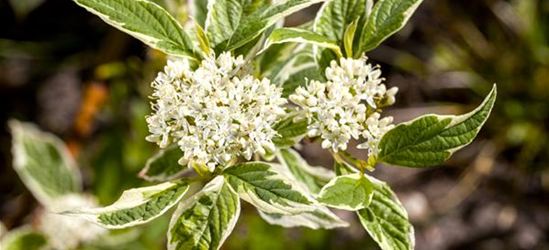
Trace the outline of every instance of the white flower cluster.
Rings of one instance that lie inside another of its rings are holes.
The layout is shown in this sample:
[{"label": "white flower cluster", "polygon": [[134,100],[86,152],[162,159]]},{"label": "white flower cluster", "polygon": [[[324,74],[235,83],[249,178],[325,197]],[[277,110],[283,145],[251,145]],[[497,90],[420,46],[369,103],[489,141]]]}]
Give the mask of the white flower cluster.
[{"label": "white flower cluster", "polygon": [[212,56],[202,61],[196,70],[192,70],[187,60],[175,61],[169,61],[163,73],[159,73],[152,85],[154,89],[153,97],[153,114],[147,117],[147,121],[151,135],[147,137],[147,141],[156,142],[162,149],[176,142],[185,155],[178,161],[182,165],[188,164],[191,166],[195,164],[208,167],[209,171],[213,171],[216,165],[226,165],[240,156],[249,160],[254,153],[265,154],[267,149],[272,150],[276,149],[271,139],[278,133],[271,127],[286,113],[281,106],[287,103],[286,99],[282,98],[282,90],[271,84],[268,79],[258,79],[251,75],[251,66],[240,56],[236,58],[232,57],[230,53],[224,52],[216,58]]},{"label": "white flower cluster", "polygon": [[392,128],[392,117],[380,118],[380,114],[375,111],[380,107],[393,104],[395,100],[395,95],[398,90],[395,86],[388,90],[384,84],[380,68],[366,63],[366,57],[360,59],[341,58],[339,64],[334,60],[326,70],[327,82],[310,81],[306,87],[298,87],[295,94],[290,95],[290,100],[302,109],[302,113],[309,121],[309,137],[322,136],[322,148],[331,148],[334,152],[347,149],[347,144],[351,138],[357,139],[361,136],[367,140],[360,148],[367,148],[372,153],[376,153],[375,147],[384,133]]},{"label": "white flower cluster", "polygon": [[65,215],[57,214],[60,212],[66,211],[74,209],[79,209],[83,207],[96,207],[97,203],[93,197],[74,194],[70,194],[61,197],[54,201],[51,208],[51,211],[44,211],[39,218],[38,225],[39,230],[47,236],[49,246],[53,249],[63,250],[74,249],[82,243],[93,241],[99,236],[108,232],[107,230],[93,223],[80,218],[77,218]]}]

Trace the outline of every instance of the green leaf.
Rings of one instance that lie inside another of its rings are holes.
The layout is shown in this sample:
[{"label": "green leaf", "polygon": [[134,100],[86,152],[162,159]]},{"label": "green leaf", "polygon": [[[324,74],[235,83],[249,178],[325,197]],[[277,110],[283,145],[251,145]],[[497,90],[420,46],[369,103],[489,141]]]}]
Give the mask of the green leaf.
[{"label": "green leaf", "polygon": [[331,179],[335,177],[335,174],[329,170],[321,167],[313,167],[308,164],[296,151],[290,148],[285,149],[280,149],[280,152],[277,154],[279,162],[285,167],[286,167],[297,183],[304,184],[307,189],[312,193],[318,193],[324,185],[328,183]]},{"label": "green leaf", "polygon": [[262,162],[249,162],[239,164],[225,169],[223,173],[231,187],[238,193],[240,197],[253,205],[261,211],[268,213],[282,214],[289,215],[314,210],[313,204],[313,200],[309,197],[290,180],[273,169],[270,164]]},{"label": "green leaf", "polygon": [[273,225],[277,225],[282,226],[287,228],[298,227],[307,227],[313,229],[332,229],[342,227],[347,227],[350,225],[348,223],[342,220],[328,209],[322,206],[318,206],[314,211],[299,213],[301,214],[292,215],[272,214],[259,211],[260,216],[269,223]]},{"label": "green leaf", "polygon": [[23,226],[13,230],[6,233],[7,234],[2,234],[2,238],[0,238],[0,248],[3,250],[36,250],[45,249],[47,245],[47,240],[45,236],[38,232],[33,230],[30,226]]},{"label": "green leaf", "polygon": [[208,36],[214,48],[227,42],[232,36],[242,22],[260,7],[271,5],[271,0],[208,0],[208,11],[207,18],[205,23]]},{"label": "green leaf", "polygon": [[76,163],[64,143],[57,137],[50,133],[44,132],[34,125],[29,123],[23,123],[16,120],[10,120],[9,125],[13,139],[12,145],[13,163],[14,168],[27,187],[33,194],[43,205],[48,206],[57,198],[70,193],[81,192],[81,177]]},{"label": "green leaf", "polygon": [[197,22],[201,27],[205,27],[205,23],[207,18],[208,8],[207,10],[208,0],[189,0],[188,3],[189,9],[189,13]]},{"label": "green leaf", "polygon": [[273,45],[268,48],[262,53],[257,57],[258,65],[261,76],[269,78],[273,84],[280,86],[274,80],[272,76],[274,72],[278,72],[282,65],[286,63],[288,59],[292,57],[296,44],[284,43],[286,44],[277,44]]},{"label": "green leaf", "polygon": [[101,208],[85,208],[75,211],[68,211],[63,213],[83,218],[106,228],[113,229],[117,229],[129,227],[146,223],[160,216],[182,199],[189,187],[186,182],[167,182],[158,185],[140,188],[132,189],[123,192],[121,196],[116,202],[109,206]]},{"label": "green leaf", "polygon": [[164,9],[151,1],[143,0],[73,0],[79,5],[96,15],[112,26],[140,40],[149,46],[170,55],[189,57],[193,57],[193,50],[191,41],[179,23]]},{"label": "green leaf", "polygon": [[344,35],[347,28],[352,22],[363,16],[366,9],[366,0],[336,0],[325,2],[319,11],[315,20],[314,27],[314,31],[331,39],[338,42],[341,45],[343,45]]},{"label": "green leaf", "polygon": [[291,73],[287,79],[282,83],[283,89],[283,97],[287,98],[291,94],[295,93],[295,89],[306,84],[308,79],[308,81],[315,80],[320,80],[324,79],[324,77],[319,70],[319,68],[316,63],[310,62],[312,63],[306,63],[298,65],[285,73]]},{"label": "green leaf", "polygon": [[[366,0],[338,0],[334,1],[329,1],[325,2],[317,14],[314,24],[313,30],[318,33],[323,35],[337,42],[337,43],[341,48],[345,48],[345,54],[348,55],[352,50],[353,40],[350,41],[350,47],[347,42],[350,31],[348,32],[350,26],[362,17],[363,17],[366,9]],[[339,58],[330,51],[322,50],[322,49],[315,53],[319,61],[320,68],[324,68],[329,65],[329,61]],[[354,30],[352,34],[354,37]]]},{"label": "green leaf", "polygon": [[290,116],[279,122],[274,127],[278,134],[277,136],[272,139],[273,143],[278,147],[288,147],[294,145],[302,139],[308,130],[307,128],[308,124],[306,119],[294,122],[294,117]]},{"label": "green leaf", "polygon": [[231,37],[228,40],[225,50],[232,50],[244,45],[258,36],[265,30],[272,25],[274,25],[277,21],[302,9],[317,3],[325,1],[326,0],[283,0],[278,2],[277,0],[275,4],[262,8],[260,8],[245,18],[239,23]]},{"label": "green leaf", "polygon": [[359,171],[355,169],[351,166],[345,163],[337,161],[335,161],[334,165],[334,169],[337,176],[353,174],[355,173],[359,173]]},{"label": "green leaf", "polygon": [[370,51],[376,47],[387,38],[398,31],[403,28],[416,9],[421,4],[422,0],[380,0],[374,5],[373,9],[366,22],[361,33],[359,50],[354,56],[359,56],[364,52]]},{"label": "green leaf", "polygon": [[280,28],[274,30],[269,37],[266,42],[263,49],[260,53],[268,48],[274,44],[279,44],[291,42],[310,44],[326,48],[331,49],[337,54],[341,57],[341,51],[335,40],[331,40],[325,36],[321,35],[309,30],[297,28]]},{"label": "green leaf", "polygon": [[367,177],[374,186],[374,191],[371,203],[367,208],[358,211],[357,214],[363,226],[370,235],[378,244],[382,250],[409,250],[414,249],[415,242],[414,235],[414,230],[408,219],[407,213],[402,205],[398,200],[396,196],[387,184],[369,176]]},{"label": "green leaf", "polygon": [[220,248],[223,243],[231,233],[238,219],[240,212],[240,201],[238,195],[226,183],[223,176],[218,176],[205,186],[201,191],[179,205],[171,220],[168,236],[168,250],[205,249],[215,250]]},{"label": "green leaf", "polygon": [[[263,61],[269,60],[274,61],[271,65],[273,65],[264,76],[270,79],[272,83],[283,88],[283,97],[287,97],[294,92],[297,87],[305,85],[308,80],[324,80],[324,77],[318,67],[313,56],[313,46],[309,45],[303,45],[296,46],[291,50],[281,52],[278,56],[272,55],[262,60]],[[288,43],[284,44],[279,44],[271,46],[266,53],[270,52],[270,48],[282,45],[287,45]],[[277,58],[277,60],[273,60],[272,58]]]},{"label": "green leaf", "polygon": [[139,174],[139,178],[140,177],[148,181],[156,181],[161,182],[173,180],[179,178],[184,173],[191,170],[188,167],[179,165],[178,162],[181,157],[183,157],[183,152],[176,146],[171,146],[167,148],[160,151],[155,155],[149,159],[147,161],[146,165]]},{"label": "green leaf", "polygon": [[191,18],[193,21],[195,25],[196,34],[199,44],[200,47],[205,56],[209,56],[211,52],[211,46],[208,38],[203,29],[200,25],[195,19]]},{"label": "green leaf", "polygon": [[458,150],[471,143],[489,116],[496,99],[496,87],[495,84],[492,90],[481,105],[476,109],[469,113],[458,116],[448,116],[428,115],[421,117],[409,122],[400,124],[385,134],[382,138],[379,145],[380,151],[378,155],[378,160],[390,164],[409,167],[423,167],[436,165],[442,163]]},{"label": "green leaf", "polygon": [[352,58],[353,56],[353,43],[355,36],[356,30],[358,25],[359,19],[357,19],[348,25],[345,31],[344,37],[343,40],[345,50],[347,58]]},{"label": "green leaf", "polygon": [[351,211],[356,211],[368,207],[372,198],[374,187],[372,183],[362,174],[356,173],[357,174],[344,175],[334,178],[327,184],[323,187],[318,196],[317,200],[322,203],[331,207]]}]

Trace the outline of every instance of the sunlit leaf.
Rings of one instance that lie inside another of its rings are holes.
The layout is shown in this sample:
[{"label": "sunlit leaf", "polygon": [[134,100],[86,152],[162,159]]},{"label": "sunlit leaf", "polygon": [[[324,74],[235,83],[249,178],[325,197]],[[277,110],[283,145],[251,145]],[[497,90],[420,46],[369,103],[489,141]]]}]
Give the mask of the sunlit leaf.
[{"label": "sunlit leaf", "polygon": [[23,123],[12,119],[9,123],[13,139],[12,147],[13,159],[13,166],[16,171],[24,183],[38,200],[43,204],[47,206],[57,198],[70,193],[79,192],[82,190],[80,173],[74,160],[64,143],[54,135],[50,133],[44,132],[34,125],[29,123]]},{"label": "sunlit leaf", "polygon": [[183,156],[183,152],[176,146],[172,146],[163,150],[162,150],[148,160],[144,169],[139,173],[139,177],[143,178],[149,181],[168,181],[173,180],[181,176],[185,172],[190,170],[187,166],[183,166],[178,164],[179,159]]},{"label": "sunlit leaf", "polygon": [[241,21],[235,31],[229,39],[225,50],[232,50],[241,46],[252,40],[261,34],[266,29],[274,24],[279,20],[302,9],[317,3],[325,1],[323,0],[280,0],[282,1],[277,1],[272,5],[257,10],[248,17]]},{"label": "sunlit leaf", "polygon": [[238,193],[240,197],[253,205],[258,209],[266,213],[285,214],[295,214],[314,210],[313,201],[289,179],[275,171],[268,163],[260,162],[249,162],[239,164],[225,169],[223,173],[231,187]]},{"label": "sunlit leaf", "polygon": [[260,216],[266,221],[271,224],[289,228],[296,227],[307,227],[313,229],[332,229],[340,227],[346,227],[350,225],[341,219],[336,215],[326,208],[319,205],[314,211],[306,212],[294,215],[270,214],[259,211]]},{"label": "sunlit leaf", "polygon": [[309,30],[297,28],[280,28],[274,30],[266,41],[264,46],[264,50],[270,47],[271,45],[292,42],[316,45],[317,46],[331,49],[340,55],[341,55],[340,49],[335,40],[331,40],[325,36],[321,35]]},{"label": "sunlit leaf", "polygon": [[355,55],[359,55],[364,52],[370,51],[376,47],[387,38],[404,27],[406,23],[423,0],[379,0],[374,6],[362,30],[360,39],[359,50]]},{"label": "sunlit leaf", "polygon": [[415,243],[414,230],[409,221],[407,213],[402,205],[398,200],[396,196],[387,184],[368,176],[369,179],[374,186],[374,191],[371,203],[367,208],[358,211],[357,214],[363,226],[370,235],[378,244],[382,250],[409,250],[414,249]]},{"label": "sunlit leaf", "polygon": [[79,5],[96,15],[112,26],[140,40],[152,48],[157,49],[169,55],[191,57],[193,56],[193,50],[191,41],[177,20],[164,9],[151,1],[143,0],[73,0]]},{"label": "sunlit leaf", "polygon": [[374,187],[372,183],[365,177],[361,174],[356,174],[344,175],[336,177],[323,187],[318,196],[317,200],[322,203],[331,207],[345,210],[354,211],[365,208],[370,204],[372,198]]},{"label": "sunlit leaf", "polygon": [[298,152],[290,148],[285,149],[280,149],[278,155],[278,159],[282,166],[285,167],[296,181],[297,183],[302,184],[312,193],[318,193],[324,185],[328,183],[336,175],[331,171],[321,167],[315,167],[311,166],[300,156]]},{"label": "sunlit leaf", "polygon": [[168,250],[191,249],[210,249],[214,250],[219,249],[230,234],[234,227],[238,219],[240,212],[240,201],[238,196],[225,181],[223,176],[218,176],[209,183],[197,194],[185,201],[181,203],[175,213],[173,214],[168,235]]},{"label": "sunlit leaf", "polygon": [[127,190],[121,196],[115,203],[106,207],[98,208],[84,208],[74,211],[69,211],[63,213],[79,217],[86,219],[106,228],[116,229],[119,228],[124,228],[146,223],[165,213],[166,211],[179,202],[190,186],[181,180],[180,182],[168,182],[152,186]]},{"label": "sunlit leaf", "polygon": [[450,157],[453,153],[471,143],[489,116],[496,99],[496,88],[495,84],[492,90],[481,105],[476,109],[469,113],[458,116],[448,116],[428,115],[420,117],[412,121],[400,124],[385,134],[379,144],[380,152],[377,160],[390,164],[409,167],[423,167],[436,165],[441,163]]}]

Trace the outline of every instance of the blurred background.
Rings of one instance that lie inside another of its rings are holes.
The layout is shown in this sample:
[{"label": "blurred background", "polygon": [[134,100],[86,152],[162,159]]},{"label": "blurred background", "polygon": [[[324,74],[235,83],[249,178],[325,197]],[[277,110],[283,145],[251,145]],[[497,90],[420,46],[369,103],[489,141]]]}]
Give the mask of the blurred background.
[{"label": "blurred background", "polygon": [[[397,103],[387,111],[399,123],[427,113],[456,114],[468,112],[478,105],[494,83],[498,85],[498,99],[492,115],[473,144],[460,151],[442,166],[425,169],[413,169],[379,166],[372,174],[392,186],[406,207],[414,224],[418,250],[466,249],[549,249],[549,0],[473,0],[447,1],[425,0],[406,27],[367,56],[381,66],[388,86],[399,86]],[[156,150],[156,146],[143,140],[148,132],[144,117],[149,111],[150,82],[166,62],[163,55],[113,28],[68,0],[0,0],[0,220],[10,229],[32,222],[35,209],[39,206],[12,168],[10,148],[11,141],[6,124],[9,117],[37,123],[41,128],[59,135],[66,142],[77,159],[83,172],[87,191],[96,195],[102,204],[112,204],[125,189],[150,184],[138,179],[136,174]],[[251,206],[244,205],[239,224],[222,249],[324,249],[377,249],[352,213],[338,213],[341,217],[352,222],[351,228],[332,230],[286,229],[264,223]],[[166,215],[141,229],[146,232],[126,249],[165,249],[165,233],[170,217]],[[313,165],[331,166],[331,156],[314,144],[303,145],[302,154]],[[288,18],[287,25],[300,24],[312,19],[319,6],[315,6]],[[177,0],[157,1],[182,17],[185,13]]]}]

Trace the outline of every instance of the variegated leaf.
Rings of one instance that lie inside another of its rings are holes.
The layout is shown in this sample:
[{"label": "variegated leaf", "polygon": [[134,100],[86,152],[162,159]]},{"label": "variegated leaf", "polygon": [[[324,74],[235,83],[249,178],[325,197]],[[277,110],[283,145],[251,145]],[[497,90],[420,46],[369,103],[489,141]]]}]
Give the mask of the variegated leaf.
[{"label": "variegated leaf", "polygon": [[172,217],[168,235],[168,250],[204,249],[215,250],[220,248],[223,243],[231,233],[238,219],[240,212],[240,201],[238,196],[225,181],[223,176],[218,176],[209,183],[198,193],[189,199],[181,203]]},{"label": "variegated leaf", "polygon": [[57,137],[51,133],[43,132],[33,124],[20,122],[16,120],[10,120],[9,125],[13,139],[12,147],[13,159],[13,166],[16,171],[25,184],[33,194],[43,205],[48,206],[57,198],[70,193],[80,192],[82,190],[80,173],[74,160],[64,143]]},{"label": "variegated leaf", "polygon": [[223,173],[227,181],[240,197],[250,203],[263,212],[270,213],[290,215],[314,210],[314,201],[309,197],[289,179],[279,173],[267,163],[261,162],[246,162],[225,169]]},{"label": "variegated leaf", "polygon": [[379,144],[380,152],[377,157],[379,161],[395,165],[410,167],[423,167],[436,165],[441,163],[448,159],[453,153],[472,142],[489,116],[495,102],[497,93],[495,84],[493,89],[478,108],[466,114],[458,116],[448,116],[428,115],[420,117],[412,121],[400,124],[385,134],[382,138]]},{"label": "variegated leaf", "polygon": [[180,201],[190,186],[182,180],[178,182],[168,182],[152,186],[127,190],[121,196],[115,203],[106,207],[98,208],[84,208],[74,211],[67,211],[62,214],[70,215],[86,219],[106,228],[115,229],[124,228],[146,223],[158,217],[163,214],[169,209]]},{"label": "variegated leaf", "polygon": [[332,229],[342,227],[347,227],[350,225],[341,219],[336,215],[326,208],[321,206],[317,206],[319,207],[313,211],[300,213],[301,214],[292,215],[272,214],[259,211],[260,216],[266,221],[271,224],[289,228],[296,227],[307,227],[313,229]]},{"label": "variegated leaf", "polygon": [[152,48],[157,49],[167,54],[176,56],[193,57],[193,52],[192,43],[190,39],[176,19],[172,16],[164,9],[151,1],[145,0],[73,0],[79,5],[94,14],[98,16],[107,23],[116,28],[140,40]]}]

